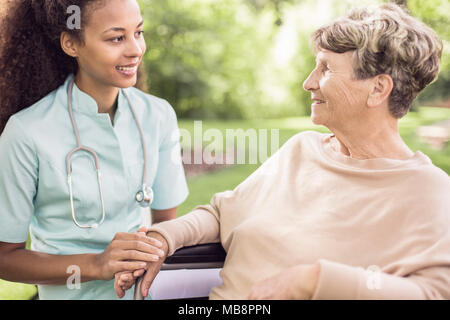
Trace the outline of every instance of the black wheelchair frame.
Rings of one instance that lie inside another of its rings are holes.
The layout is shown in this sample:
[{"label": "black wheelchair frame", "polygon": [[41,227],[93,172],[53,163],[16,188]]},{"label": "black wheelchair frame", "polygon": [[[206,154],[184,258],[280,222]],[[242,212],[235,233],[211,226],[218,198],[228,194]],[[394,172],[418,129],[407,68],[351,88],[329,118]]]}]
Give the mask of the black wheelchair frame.
[{"label": "black wheelchair frame", "polygon": [[[208,244],[204,244],[193,246],[180,248],[172,255],[166,258],[160,270],[198,269],[222,268],[226,257],[226,253],[221,244],[222,243],[212,243]],[[134,298],[136,300],[144,300],[144,299],[141,293],[141,289],[142,277],[137,280],[135,287]]]}]

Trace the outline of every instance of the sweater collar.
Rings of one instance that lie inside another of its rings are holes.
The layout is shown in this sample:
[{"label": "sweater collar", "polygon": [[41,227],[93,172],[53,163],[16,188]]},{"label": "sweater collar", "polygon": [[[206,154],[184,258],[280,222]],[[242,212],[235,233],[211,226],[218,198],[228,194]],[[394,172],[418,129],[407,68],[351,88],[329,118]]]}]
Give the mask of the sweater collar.
[{"label": "sweater collar", "polygon": [[356,159],[348,156],[334,149],[331,142],[334,135],[332,134],[326,134],[321,141],[321,149],[328,158],[345,166],[361,169],[372,170],[381,170],[392,169],[398,167],[412,167],[423,164],[430,164],[431,160],[424,154],[420,151],[416,151],[414,155],[408,159],[403,160],[386,158],[360,159]]}]

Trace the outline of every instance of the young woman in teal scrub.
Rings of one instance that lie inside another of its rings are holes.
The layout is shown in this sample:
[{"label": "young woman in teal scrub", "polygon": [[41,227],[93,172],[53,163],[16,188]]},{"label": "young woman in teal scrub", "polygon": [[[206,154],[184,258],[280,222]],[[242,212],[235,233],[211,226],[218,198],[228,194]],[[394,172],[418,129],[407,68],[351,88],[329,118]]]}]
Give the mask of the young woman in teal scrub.
[{"label": "young woman in teal scrub", "polygon": [[[153,223],[175,218],[177,206],[186,199],[188,192],[181,160],[176,114],[167,101],[145,93],[135,87],[138,80],[137,71],[146,50],[143,34],[143,21],[137,0],[20,0],[11,2],[0,31],[0,278],[11,281],[38,284],[40,299],[115,299],[114,275],[134,272],[134,276],[144,273],[147,263],[163,258],[160,241],[142,228],[142,208],[151,207]],[[25,248],[28,234],[31,238],[31,251]]]}]

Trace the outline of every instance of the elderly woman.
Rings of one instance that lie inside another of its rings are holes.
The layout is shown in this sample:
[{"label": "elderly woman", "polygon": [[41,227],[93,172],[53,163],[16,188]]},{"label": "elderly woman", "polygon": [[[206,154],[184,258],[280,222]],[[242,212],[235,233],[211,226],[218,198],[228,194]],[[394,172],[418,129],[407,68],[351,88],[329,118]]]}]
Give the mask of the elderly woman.
[{"label": "elderly woman", "polygon": [[[181,246],[220,241],[227,252],[227,257],[221,273],[223,284],[212,289],[210,299],[223,299],[450,299],[450,180],[447,174],[432,164],[429,158],[420,151],[412,152],[398,134],[398,120],[406,114],[417,94],[437,77],[442,47],[441,41],[432,30],[394,5],[383,5],[372,12],[361,8],[313,33],[317,65],[302,86],[312,94],[312,119],[315,124],[327,126],[333,134],[303,132],[294,136],[271,158],[234,190],[216,194],[209,205],[199,206],[184,217],[154,225],[147,234],[164,242],[168,256]],[[143,283],[143,294],[147,291],[161,264],[157,261],[148,270]]]}]

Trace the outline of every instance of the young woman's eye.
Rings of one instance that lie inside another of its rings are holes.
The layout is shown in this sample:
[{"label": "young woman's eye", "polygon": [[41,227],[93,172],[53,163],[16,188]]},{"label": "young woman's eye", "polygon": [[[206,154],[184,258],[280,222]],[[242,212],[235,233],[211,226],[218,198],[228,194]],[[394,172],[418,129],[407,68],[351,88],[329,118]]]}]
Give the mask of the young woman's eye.
[{"label": "young woman's eye", "polygon": [[139,36],[143,36],[144,35],[144,31],[138,31],[137,34]]},{"label": "young woman's eye", "polygon": [[122,41],[124,37],[122,36],[118,37],[117,37],[110,40],[111,42],[116,43],[120,42]]}]

